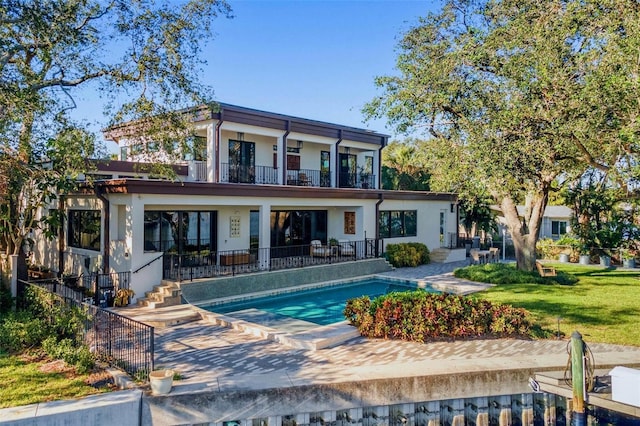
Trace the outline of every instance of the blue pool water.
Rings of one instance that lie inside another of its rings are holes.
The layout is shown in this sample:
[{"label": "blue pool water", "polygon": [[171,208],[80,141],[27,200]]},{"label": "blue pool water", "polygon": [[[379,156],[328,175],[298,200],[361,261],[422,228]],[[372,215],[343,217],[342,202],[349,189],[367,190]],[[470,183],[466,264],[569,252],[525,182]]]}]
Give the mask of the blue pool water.
[{"label": "blue pool water", "polygon": [[[344,320],[343,311],[348,299],[367,295],[373,298],[390,292],[414,290],[418,288],[413,282],[386,279],[381,277],[374,277],[361,280],[334,284],[322,287],[241,300],[242,301],[213,305],[203,308],[213,312],[232,315],[234,313],[245,312],[249,310],[256,310],[269,313],[279,317],[286,317],[321,325],[328,325]],[[423,289],[432,292],[439,292],[428,287]]]}]

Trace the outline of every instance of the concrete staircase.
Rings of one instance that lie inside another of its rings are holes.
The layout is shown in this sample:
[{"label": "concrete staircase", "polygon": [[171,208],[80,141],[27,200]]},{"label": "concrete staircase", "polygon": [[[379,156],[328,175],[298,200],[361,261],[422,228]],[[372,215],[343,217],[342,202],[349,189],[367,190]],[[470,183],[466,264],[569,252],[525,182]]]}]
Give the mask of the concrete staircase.
[{"label": "concrete staircase", "polygon": [[145,297],[137,299],[137,305],[140,307],[156,308],[174,306],[181,304],[181,291],[177,284],[172,282],[163,280],[161,284],[154,286],[154,290],[145,293]]}]

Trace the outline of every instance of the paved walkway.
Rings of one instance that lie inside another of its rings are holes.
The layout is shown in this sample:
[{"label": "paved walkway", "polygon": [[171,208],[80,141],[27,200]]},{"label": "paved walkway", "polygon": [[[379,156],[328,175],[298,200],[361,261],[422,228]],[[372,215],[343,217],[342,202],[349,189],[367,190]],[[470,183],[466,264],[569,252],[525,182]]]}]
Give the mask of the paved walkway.
[{"label": "paved walkway", "polygon": [[[510,339],[478,340],[455,342],[440,342],[423,344],[398,341],[370,340],[358,337],[338,346],[314,351],[295,349],[250,334],[200,321],[156,330],[156,366],[176,369],[184,378],[176,382],[171,394],[188,393],[201,390],[224,391],[243,389],[260,389],[311,384],[320,384],[430,374],[444,374],[456,372],[526,368],[538,369],[563,368],[567,362],[567,342],[560,340],[531,341]],[[445,283],[449,286],[466,286],[479,284],[460,281],[451,275],[451,271],[464,264],[435,264],[414,268],[401,268],[383,275]],[[589,344],[597,366],[608,365],[640,365],[640,348],[601,344]]]}]

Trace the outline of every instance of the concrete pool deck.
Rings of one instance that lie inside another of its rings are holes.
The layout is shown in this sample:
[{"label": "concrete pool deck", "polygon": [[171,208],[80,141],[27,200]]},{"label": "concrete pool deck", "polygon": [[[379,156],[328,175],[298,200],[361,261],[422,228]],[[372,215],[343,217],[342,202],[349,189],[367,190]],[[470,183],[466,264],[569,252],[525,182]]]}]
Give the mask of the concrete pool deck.
[{"label": "concrete pool deck", "polygon": [[[144,408],[156,424],[195,423],[260,417],[280,413],[313,411],[319,407],[345,407],[390,404],[395,401],[464,398],[475,395],[501,395],[531,392],[526,380],[538,371],[565,370],[568,358],[566,340],[535,341],[507,339],[420,343],[398,341],[372,340],[356,337],[336,346],[315,350],[292,348],[253,334],[200,320],[156,330],[155,350],[156,368],[170,368],[179,372],[183,379],[176,381],[168,396],[144,398]],[[393,277],[428,281],[434,284],[470,290],[478,284],[458,280],[449,273],[459,265],[435,264],[417,268],[404,268],[383,274]],[[583,337],[593,353],[598,368],[611,368],[617,365],[640,366],[640,348],[589,342],[589,335]]]}]

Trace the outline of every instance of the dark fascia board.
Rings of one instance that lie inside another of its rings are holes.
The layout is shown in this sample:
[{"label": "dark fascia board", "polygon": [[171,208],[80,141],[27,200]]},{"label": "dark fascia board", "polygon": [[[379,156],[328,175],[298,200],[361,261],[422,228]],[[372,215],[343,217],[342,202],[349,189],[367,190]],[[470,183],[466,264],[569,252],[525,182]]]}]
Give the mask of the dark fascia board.
[{"label": "dark fascia board", "polygon": [[101,192],[107,194],[158,194],[196,196],[252,197],[260,198],[271,197],[328,199],[342,198],[366,200],[405,200],[440,201],[457,202],[457,194],[416,191],[365,190],[359,189],[302,187],[265,185],[217,183],[183,182],[173,182],[149,180],[123,179],[101,181],[96,184]]},{"label": "dark fascia board", "polygon": [[[211,113],[210,118],[220,120],[281,130],[286,131],[305,133],[337,139],[341,137],[345,139],[361,142],[376,144],[382,146],[386,145],[389,135],[378,133],[373,131],[292,116],[274,113],[222,103],[218,103],[218,111]],[[199,116],[203,121],[207,115],[199,113]]]},{"label": "dark fascia board", "polygon": [[[154,165],[151,163],[137,162],[114,160],[88,160],[95,168],[99,172],[124,173],[148,173],[148,170]],[[184,165],[170,165],[178,176],[188,176],[188,166]]]},{"label": "dark fascia board", "polygon": [[[209,107],[204,105],[182,111],[190,116],[190,120],[197,122],[212,119],[244,124],[273,129],[309,134],[337,139],[341,138],[358,142],[375,144],[385,147],[390,136],[372,131],[358,128],[270,112],[218,102]],[[102,130],[108,140],[116,140],[122,136],[135,133],[135,123],[124,123]]]}]

